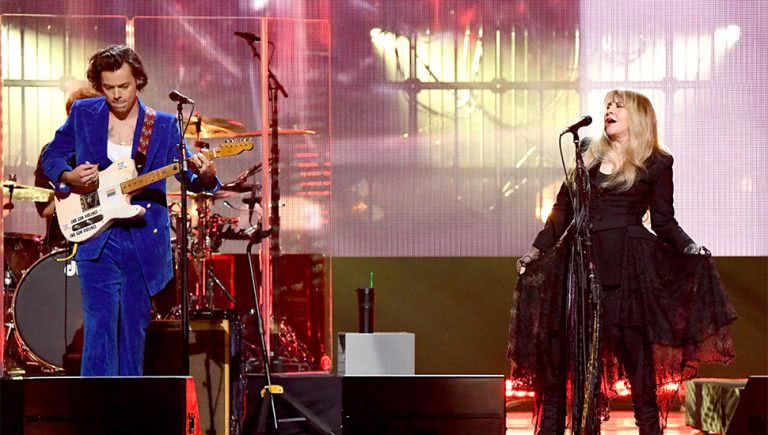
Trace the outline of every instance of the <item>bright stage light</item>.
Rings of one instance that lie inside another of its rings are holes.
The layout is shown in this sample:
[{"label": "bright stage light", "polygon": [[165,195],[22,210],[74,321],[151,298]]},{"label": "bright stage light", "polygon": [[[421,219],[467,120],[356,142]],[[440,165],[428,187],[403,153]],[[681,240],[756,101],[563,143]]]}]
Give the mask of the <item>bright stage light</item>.
[{"label": "bright stage light", "polygon": [[544,187],[537,196],[536,214],[536,218],[545,223],[550,215],[556,200],[557,194],[562,183],[561,181],[556,181]]},{"label": "bright stage light", "polygon": [[518,398],[531,398],[535,397],[535,392],[522,389],[515,389],[515,382],[511,379],[505,379],[505,399]]},{"label": "bright stage light", "polygon": [[269,0],[251,0],[250,5],[253,10],[260,10],[264,9],[267,5]]}]

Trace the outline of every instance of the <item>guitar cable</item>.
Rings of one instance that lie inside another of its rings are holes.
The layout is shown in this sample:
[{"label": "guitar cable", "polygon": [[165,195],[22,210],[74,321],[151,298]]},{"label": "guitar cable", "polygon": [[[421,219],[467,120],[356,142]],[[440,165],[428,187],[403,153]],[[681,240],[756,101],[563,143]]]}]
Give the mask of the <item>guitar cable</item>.
[{"label": "guitar cable", "polygon": [[74,244],[73,242],[72,250],[71,254],[63,258],[56,258],[55,260],[58,262],[65,262],[69,260],[74,257],[78,249],[79,243],[75,242]]}]

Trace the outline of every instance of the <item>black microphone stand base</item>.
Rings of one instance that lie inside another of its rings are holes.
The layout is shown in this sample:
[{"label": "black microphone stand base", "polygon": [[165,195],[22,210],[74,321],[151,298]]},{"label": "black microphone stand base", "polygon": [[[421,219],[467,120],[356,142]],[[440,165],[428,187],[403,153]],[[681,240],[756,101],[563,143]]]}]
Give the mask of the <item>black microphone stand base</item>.
[{"label": "black microphone stand base", "polygon": [[[285,392],[283,386],[273,384],[267,385],[261,390],[262,403],[260,409],[256,434],[259,435],[280,435],[280,423],[306,423],[313,433],[323,435],[336,435],[332,428],[321,420],[319,417],[308,408],[299,402],[289,394]],[[276,403],[278,412],[287,406],[293,409],[301,417],[293,418],[277,419],[278,424],[267,426],[269,418],[269,409],[271,403]]]}]

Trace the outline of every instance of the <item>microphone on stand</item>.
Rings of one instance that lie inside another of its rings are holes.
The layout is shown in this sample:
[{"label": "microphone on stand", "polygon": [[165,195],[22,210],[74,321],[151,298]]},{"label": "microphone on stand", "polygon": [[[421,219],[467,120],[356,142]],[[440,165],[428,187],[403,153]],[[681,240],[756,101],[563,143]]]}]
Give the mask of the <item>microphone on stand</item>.
[{"label": "microphone on stand", "polygon": [[258,41],[260,41],[260,37],[257,36],[252,33],[248,32],[240,32],[238,31],[233,34],[242,38],[248,42],[249,44]]},{"label": "microphone on stand", "polygon": [[586,126],[590,125],[592,122],[592,118],[588,115],[584,115],[580,120],[573,124],[569,126],[561,132],[561,136],[567,133],[575,133],[579,129]]},{"label": "microphone on stand", "polygon": [[195,104],[194,100],[182,94],[178,91],[176,90],[172,90],[168,95],[171,100],[180,104]]}]

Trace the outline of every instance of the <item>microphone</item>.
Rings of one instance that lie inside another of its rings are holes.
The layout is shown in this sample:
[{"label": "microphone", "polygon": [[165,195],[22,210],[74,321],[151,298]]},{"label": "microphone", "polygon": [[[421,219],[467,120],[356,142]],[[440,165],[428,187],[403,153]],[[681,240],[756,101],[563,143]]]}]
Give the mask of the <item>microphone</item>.
[{"label": "microphone", "polygon": [[194,100],[190,98],[185,96],[176,90],[172,90],[168,95],[171,100],[180,104],[195,104]]},{"label": "microphone", "polygon": [[257,36],[252,33],[248,32],[234,32],[234,35],[241,37],[249,43],[254,43],[252,42],[260,41],[260,37]]},{"label": "microphone", "polygon": [[573,124],[569,126],[561,132],[561,135],[568,133],[575,133],[579,129],[586,126],[590,125],[592,122],[592,118],[588,115],[584,115],[580,120]]}]

